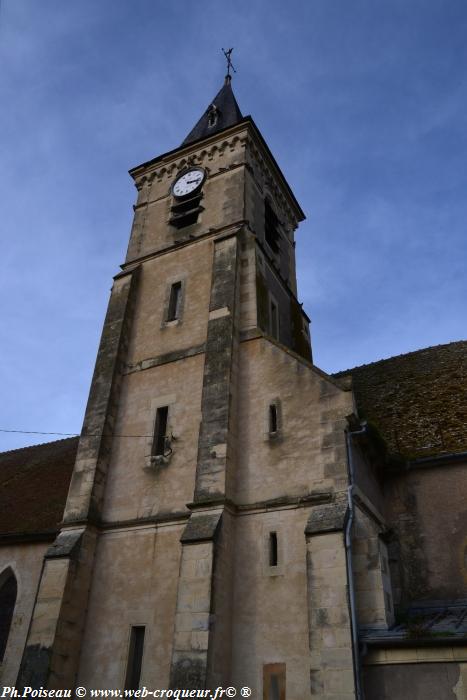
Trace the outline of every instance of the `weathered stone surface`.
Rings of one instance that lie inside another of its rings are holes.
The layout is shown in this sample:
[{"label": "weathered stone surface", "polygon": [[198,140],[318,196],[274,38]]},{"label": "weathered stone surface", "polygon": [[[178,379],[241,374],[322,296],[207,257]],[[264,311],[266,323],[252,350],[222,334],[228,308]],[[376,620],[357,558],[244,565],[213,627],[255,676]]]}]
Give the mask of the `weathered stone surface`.
[{"label": "weathered stone surface", "polygon": [[[324,375],[281,345],[256,334],[239,348],[240,331],[257,327],[256,270],[257,237],[245,229],[244,216],[247,207],[263,237],[263,198],[249,191],[258,186],[251,181],[245,193],[244,144],[236,143],[223,147],[211,162],[202,221],[176,238],[167,227],[167,176],[149,181],[140,190],[131,255],[143,254],[138,289],[127,308],[133,319],[131,334],[124,330],[116,313],[106,347],[117,348],[118,370],[113,386],[112,364],[103,357],[90,400],[97,423],[88,425],[80,447],[80,475],[72,487],[74,521],[87,510],[84,494],[93,489],[91,513],[99,529],[84,638],[79,653],[78,684],[88,687],[118,687],[124,677],[130,626],[146,625],[142,683],[149,687],[215,688],[231,677],[237,686],[251,685],[257,695],[261,690],[262,663],[279,655],[287,670],[288,693],[292,699],[308,696],[310,659],[307,618],[302,613],[308,585],[303,533],[311,505],[331,500],[336,489],[334,474],[342,468],[339,420],[349,412],[349,397],[334,386],[320,392]],[[73,614],[87,607],[78,590],[88,591],[90,580],[75,578],[72,543],[61,540],[49,562],[70,567],[70,577],[63,570],[67,604],[60,619],[57,658],[77,649]],[[169,464],[153,472],[143,469],[151,449],[154,407],[169,406],[169,434],[173,451]],[[280,262],[281,280],[269,259],[266,277],[280,297],[281,324],[288,324],[291,305],[287,286],[296,284],[289,270],[294,255],[287,240],[287,253]],[[186,283],[183,323],[163,323],[163,304],[169,285],[183,275]],[[281,441],[264,440],[269,398],[281,401]],[[263,160],[255,155],[255,179],[264,188],[270,163]],[[270,531],[277,533],[279,563],[271,568],[268,549]],[[285,190],[275,196],[286,221],[294,218]],[[332,626],[335,615],[323,593],[321,603]],[[294,307],[295,336],[299,340],[300,309]],[[323,460],[322,440],[325,434],[334,434]],[[195,495],[204,510],[185,509]],[[204,512],[207,506],[228,509],[222,514]],[[102,416],[106,416],[104,439],[100,438]],[[344,619],[339,606],[336,621]],[[114,439],[112,435],[141,437]],[[123,275],[117,285],[127,285]]]},{"label": "weathered stone surface", "polygon": [[209,514],[205,515],[195,514],[191,516],[181,537],[181,542],[185,543],[214,540],[214,538],[221,519],[221,513],[216,514]]},{"label": "weathered stone surface", "polygon": [[178,658],[175,662],[171,670],[170,685],[170,689],[204,689],[206,682],[206,664],[205,655],[197,656],[192,654]]},{"label": "weathered stone surface", "polygon": [[465,506],[465,494],[467,490],[467,459],[456,463],[444,463],[435,468],[413,470],[388,476],[385,485],[385,503],[388,521],[393,529],[393,537],[388,545],[391,557],[391,575],[395,589],[395,602],[403,608],[412,600],[451,600],[467,598],[467,543],[465,537],[467,530],[467,512]]},{"label": "weathered stone surface", "polygon": [[[213,266],[210,311],[222,308],[229,308],[229,314],[209,320],[206,346],[202,402],[202,418],[199,437],[195,493],[194,500],[198,502],[225,495],[228,463],[227,446],[232,408],[231,389],[234,357],[235,301],[237,293],[237,269],[238,245],[236,237],[231,237],[215,243]],[[225,449],[221,453],[215,448],[220,445],[226,445]]]},{"label": "weathered stone surface", "polygon": [[320,531],[317,536],[307,536],[307,565],[309,640],[311,668],[312,696],[325,700],[343,697],[350,699],[355,697],[350,621],[347,585],[347,569],[344,539],[340,530],[333,527],[332,530]]},{"label": "weathered stone surface", "polygon": [[112,429],[118,407],[119,390],[121,385],[121,373],[126,357],[138,279],[140,270],[136,268],[130,275],[115,281],[110,299],[95,367],[74,469],[72,476],[64,517],[64,523],[100,518],[108,462],[110,455]]},{"label": "weathered stone surface", "polygon": [[[382,665],[364,668],[364,685],[366,696],[372,699],[385,700],[412,700],[418,698],[425,700],[464,700],[467,688],[464,684],[467,679],[467,669],[465,664],[451,663],[430,663],[418,664],[405,663],[401,664]],[[461,667],[465,677],[461,678]]]},{"label": "weathered stone surface", "polygon": [[309,517],[305,531],[306,535],[315,535],[328,532],[343,530],[345,523],[348,507],[346,498],[344,497],[331,504],[325,504],[314,507]]},{"label": "weathered stone surface", "polygon": [[16,685],[19,691],[28,686],[34,688],[47,687],[47,683],[49,674],[51,655],[51,649],[37,644],[25,647]]},{"label": "weathered stone surface", "polygon": [[167,353],[157,356],[145,359],[135,364],[130,364],[126,370],[126,374],[151,368],[177,361],[200,354],[204,352],[206,348],[205,344],[203,342],[202,344],[179,350]]},{"label": "weathered stone surface", "polygon": [[71,531],[64,531],[60,532],[55,541],[49,548],[46,553],[46,558],[55,558],[66,557],[75,558],[78,553],[82,538],[83,530],[73,530]]}]

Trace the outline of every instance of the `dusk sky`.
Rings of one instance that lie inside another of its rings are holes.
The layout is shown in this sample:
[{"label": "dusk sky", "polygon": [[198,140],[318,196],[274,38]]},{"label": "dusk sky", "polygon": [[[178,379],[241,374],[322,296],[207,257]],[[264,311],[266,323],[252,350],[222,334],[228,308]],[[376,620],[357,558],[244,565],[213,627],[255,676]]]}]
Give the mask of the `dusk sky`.
[{"label": "dusk sky", "polygon": [[[311,319],[314,363],[329,373],[429,346],[466,338],[467,106],[467,2],[463,0],[187,0],[0,0],[0,170],[3,259],[1,279],[1,429],[72,433],[80,431],[111,283],[125,256],[136,192],[127,169],[178,146],[222,85],[226,65],[220,47],[234,47],[234,92],[244,115],[252,114],[308,218],[297,231],[298,295]],[[0,451],[51,440],[55,437],[0,433]]]}]

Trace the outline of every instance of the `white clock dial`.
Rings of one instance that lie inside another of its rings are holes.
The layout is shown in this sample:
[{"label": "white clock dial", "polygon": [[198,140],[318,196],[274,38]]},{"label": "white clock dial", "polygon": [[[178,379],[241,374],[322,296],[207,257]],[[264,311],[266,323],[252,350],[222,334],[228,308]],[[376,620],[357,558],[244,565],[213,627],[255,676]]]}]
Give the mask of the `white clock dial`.
[{"label": "white clock dial", "polygon": [[201,169],[192,169],[179,177],[175,182],[172,189],[174,196],[179,197],[183,197],[191,193],[201,185],[205,177],[205,172]]}]

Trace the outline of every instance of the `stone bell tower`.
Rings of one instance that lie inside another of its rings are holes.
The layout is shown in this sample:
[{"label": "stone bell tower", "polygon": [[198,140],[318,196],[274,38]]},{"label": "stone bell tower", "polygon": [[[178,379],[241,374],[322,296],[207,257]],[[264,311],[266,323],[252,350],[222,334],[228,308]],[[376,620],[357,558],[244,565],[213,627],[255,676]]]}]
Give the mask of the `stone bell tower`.
[{"label": "stone bell tower", "polygon": [[[294,233],[304,214],[252,118],[241,116],[229,77],[181,146],[131,170],[138,193],[127,257],[113,284],[61,531],[46,557],[18,683],[69,689],[77,685],[93,688],[206,688],[233,685],[253,687],[255,697],[301,699],[310,696],[310,670],[320,675],[320,642],[311,641],[312,597],[318,584],[310,576],[311,538],[322,531],[309,520],[332,502],[341,514],[340,497],[347,485],[343,422],[352,409],[350,395],[312,365],[309,320],[296,298]],[[342,615],[335,621],[343,648],[349,650],[349,623],[344,602]],[[345,576],[341,543],[333,540],[335,571]],[[346,585],[336,576],[336,610]],[[345,671],[352,667],[351,653],[343,661]]]}]

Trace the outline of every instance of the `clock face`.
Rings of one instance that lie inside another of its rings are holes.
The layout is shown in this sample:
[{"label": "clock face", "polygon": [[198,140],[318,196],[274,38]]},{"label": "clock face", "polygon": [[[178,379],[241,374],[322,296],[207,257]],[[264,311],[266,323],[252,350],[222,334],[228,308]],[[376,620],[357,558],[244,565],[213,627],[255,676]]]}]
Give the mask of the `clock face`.
[{"label": "clock face", "polygon": [[172,188],[173,195],[176,197],[183,197],[193,192],[200,187],[205,178],[205,171],[199,168],[195,168],[184,173],[184,174],[177,178]]}]

